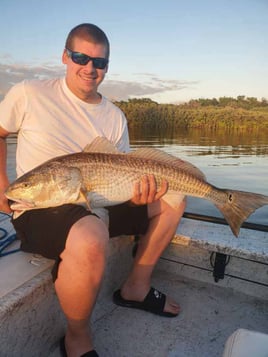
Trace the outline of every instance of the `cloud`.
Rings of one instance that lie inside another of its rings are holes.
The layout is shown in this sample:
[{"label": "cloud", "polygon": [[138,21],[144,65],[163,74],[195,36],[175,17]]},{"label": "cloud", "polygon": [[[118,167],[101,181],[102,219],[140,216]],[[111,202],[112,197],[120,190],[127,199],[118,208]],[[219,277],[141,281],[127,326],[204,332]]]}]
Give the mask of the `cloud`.
[{"label": "cloud", "polygon": [[40,79],[51,78],[55,76],[62,76],[64,72],[63,66],[45,66],[47,65],[39,66],[34,66],[34,67],[26,65],[10,64],[6,65],[0,63],[0,96],[4,96],[5,94],[11,86],[25,79]]},{"label": "cloud", "polygon": [[[133,79],[127,81],[120,79],[120,75],[114,74],[113,73],[112,78],[107,77],[101,86],[100,91],[102,94],[113,100],[126,100],[133,97],[140,97],[147,96],[168,91],[177,91],[194,86],[197,82],[184,80],[164,79],[161,78],[152,73],[137,73],[133,75]],[[36,66],[19,64],[0,64],[0,99],[2,98],[11,86],[25,79],[46,79],[63,76],[65,70],[64,66],[58,66],[46,64]]]},{"label": "cloud", "polygon": [[162,93],[170,91],[176,91],[181,90],[192,87],[198,83],[198,81],[177,80],[165,79],[156,76],[156,75],[149,73],[135,73],[134,76],[135,80],[126,81],[118,79],[116,80],[111,79],[107,79],[101,86],[101,92],[106,96],[112,99],[119,100],[126,100],[133,97],[141,97],[153,95]]}]

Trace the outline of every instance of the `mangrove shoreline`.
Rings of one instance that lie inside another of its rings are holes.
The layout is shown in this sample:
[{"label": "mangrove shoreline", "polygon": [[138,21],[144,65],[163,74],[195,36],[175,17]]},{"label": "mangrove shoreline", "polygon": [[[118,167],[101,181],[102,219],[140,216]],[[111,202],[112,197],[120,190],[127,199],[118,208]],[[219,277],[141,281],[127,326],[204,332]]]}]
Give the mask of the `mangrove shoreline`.
[{"label": "mangrove shoreline", "polygon": [[236,98],[225,97],[217,99],[205,99],[191,100],[190,102],[182,104],[160,104],[147,98],[141,99],[130,99],[127,101],[114,102],[125,114],[127,118],[129,128],[134,127],[167,128],[175,128],[179,127],[187,129],[192,128],[208,129],[212,130],[223,129],[253,129],[268,129],[268,102],[265,98],[259,101],[255,98],[248,98],[244,96],[240,96]]}]

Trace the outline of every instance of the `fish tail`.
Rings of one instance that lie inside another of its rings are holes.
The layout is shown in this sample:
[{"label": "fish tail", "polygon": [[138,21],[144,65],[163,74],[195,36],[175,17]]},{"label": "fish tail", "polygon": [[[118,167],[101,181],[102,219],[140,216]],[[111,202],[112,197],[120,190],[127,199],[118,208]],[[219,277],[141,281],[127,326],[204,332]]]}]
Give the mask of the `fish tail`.
[{"label": "fish tail", "polygon": [[268,205],[268,196],[253,193],[234,190],[224,190],[228,195],[228,200],[223,204],[215,203],[216,206],[221,212],[230,226],[233,233],[236,237],[239,235],[240,228],[244,221],[257,209],[265,205]]}]

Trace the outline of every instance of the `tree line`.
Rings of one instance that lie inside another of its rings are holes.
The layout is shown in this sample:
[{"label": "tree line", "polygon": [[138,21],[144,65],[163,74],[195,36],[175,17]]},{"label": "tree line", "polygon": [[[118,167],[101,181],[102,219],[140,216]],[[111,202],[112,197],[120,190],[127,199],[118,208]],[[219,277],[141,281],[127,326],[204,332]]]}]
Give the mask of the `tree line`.
[{"label": "tree line", "polygon": [[254,97],[238,96],[237,98],[227,97],[208,99],[200,99],[192,100],[187,103],[179,104],[160,104],[148,98],[139,99],[137,98],[115,102],[116,105],[120,107],[125,114],[128,120],[128,124],[130,128],[134,126],[160,128],[175,127],[217,129],[221,128],[230,129],[252,129],[257,128],[262,129],[268,129],[268,102],[264,97],[261,101]]}]

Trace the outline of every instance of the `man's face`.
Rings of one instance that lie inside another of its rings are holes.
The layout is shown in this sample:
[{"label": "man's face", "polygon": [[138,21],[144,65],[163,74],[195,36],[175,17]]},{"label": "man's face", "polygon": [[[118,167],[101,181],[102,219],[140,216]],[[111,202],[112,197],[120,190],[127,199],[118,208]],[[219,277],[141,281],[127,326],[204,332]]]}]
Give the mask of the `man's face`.
[{"label": "man's face", "polygon": [[[62,57],[62,61],[66,66],[66,81],[69,88],[74,94],[82,100],[88,102],[93,102],[99,101],[99,97],[97,93],[98,87],[103,80],[107,71],[108,65],[103,69],[94,68],[92,60],[85,65],[81,65],[74,63],[65,50]],[[69,49],[73,51],[82,53],[92,57],[106,58],[106,47],[101,44],[95,44],[79,38],[75,38],[73,42],[73,48]]]}]

